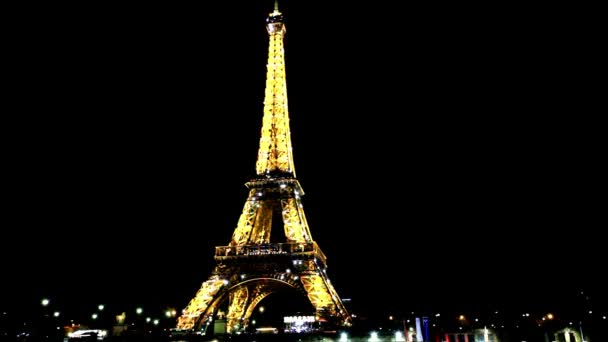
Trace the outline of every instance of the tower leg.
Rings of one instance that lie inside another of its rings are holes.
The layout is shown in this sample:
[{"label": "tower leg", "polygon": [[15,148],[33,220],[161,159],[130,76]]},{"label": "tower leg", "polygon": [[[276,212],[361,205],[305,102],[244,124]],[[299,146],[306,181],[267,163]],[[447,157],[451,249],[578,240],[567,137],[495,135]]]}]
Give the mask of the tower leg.
[{"label": "tower leg", "polygon": [[233,333],[243,329],[244,327],[244,315],[246,306],[249,296],[249,292],[247,286],[241,286],[235,290],[230,293],[229,302],[229,308],[227,318],[228,318],[227,325],[227,333]]},{"label": "tower leg", "polygon": [[315,308],[316,312],[318,318],[339,318],[342,324],[350,324],[350,318],[347,313],[334,288],[326,277],[319,271],[317,272],[306,272],[306,274],[302,274],[300,278],[310,301]]},{"label": "tower leg", "polygon": [[224,285],[223,281],[216,276],[212,276],[209,280],[205,281],[193,299],[191,300],[186,308],[178,319],[177,329],[187,329],[185,330],[193,329],[198,321],[206,315],[209,315],[206,312],[211,302],[219,291]]}]

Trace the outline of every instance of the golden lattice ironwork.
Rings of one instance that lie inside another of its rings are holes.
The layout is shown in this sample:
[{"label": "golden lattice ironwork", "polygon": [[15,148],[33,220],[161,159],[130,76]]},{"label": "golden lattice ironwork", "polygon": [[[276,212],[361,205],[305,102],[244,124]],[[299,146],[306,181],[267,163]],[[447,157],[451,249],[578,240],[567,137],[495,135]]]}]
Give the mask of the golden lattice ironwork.
[{"label": "golden lattice ironwork", "polygon": [[288,110],[283,38],[286,30],[283,22],[281,13],[276,10],[267,19],[267,29],[270,37],[264,105],[264,112],[256,170],[258,175],[263,175],[275,172],[282,172],[289,173],[295,176],[294,164],[293,160],[289,122]]},{"label": "golden lattice ironwork", "polygon": [[200,318],[200,316],[204,314],[212,301],[224,283],[219,277],[215,276],[204,282],[199,290],[178,319],[177,329],[192,329]]},{"label": "golden lattice ironwork", "polygon": [[244,315],[248,301],[249,297],[249,292],[247,286],[241,286],[232,291],[229,295],[229,305],[227,327],[227,332],[229,333],[237,331],[241,328],[242,323],[242,319]]},{"label": "golden lattice ironwork", "polygon": [[[340,298],[327,276],[326,257],[312,238],[301,200],[304,193],[295,175],[290,135],[286,88],[283,40],[285,29],[281,14],[276,7],[267,20],[267,28],[270,38],[263,122],[256,169],[257,176],[246,184],[249,189],[248,196],[229,245],[216,247],[215,258],[217,265],[212,274],[188,305],[179,319],[178,329],[202,329],[210,324],[222,303],[228,303],[226,328],[228,333],[243,331],[249,323],[250,316],[261,300],[280,289],[289,288],[306,295],[315,310],[319,320],[335,322],[342,325],[350,325],[350,317]],[[282,229],[286,241],[272,242],[273,226]]]}]

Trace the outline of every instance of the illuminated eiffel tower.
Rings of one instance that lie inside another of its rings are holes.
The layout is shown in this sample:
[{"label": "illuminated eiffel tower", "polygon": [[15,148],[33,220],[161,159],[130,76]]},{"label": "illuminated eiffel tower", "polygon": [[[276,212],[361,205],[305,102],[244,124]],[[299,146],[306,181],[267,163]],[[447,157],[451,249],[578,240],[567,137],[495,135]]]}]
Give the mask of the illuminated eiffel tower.
[{"label": "illuminated eiffel tower", "polygon": [[[291,288],[300,291],[307,296],[316,311],[316,319],[336,325],[350,325],[350,316],[326,274],[326,257],[311,236],[301,201],[304,193],[295,175],[290,134],[287,100],[283,40],[285,29],[283,18],[275,1],[275,8],[267,19],[267,29],[270,38],[262,129],[256,168],[256,177],[247,183],[249,194],[229,245],[216,247],[215,258],[217,264],[209,279],[204,283],[178,319],[178,329],[204,329],[211,321],[221,305],[227,300],[228,306],[226,327],[229,334],[242,331],[249,325],[249,319],[257,305],[267,296],[284,288]],[[270,243],[271,227],[282,226],[286,240],[281,243]]]}]

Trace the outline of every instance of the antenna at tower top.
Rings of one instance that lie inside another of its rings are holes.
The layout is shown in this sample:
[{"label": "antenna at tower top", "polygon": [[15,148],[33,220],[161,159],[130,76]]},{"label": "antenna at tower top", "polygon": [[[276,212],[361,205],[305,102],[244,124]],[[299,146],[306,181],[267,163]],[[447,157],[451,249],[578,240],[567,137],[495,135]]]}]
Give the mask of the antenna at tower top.
[{"label": "antenna at tower top", "polygon": [[278,2],[278,0],[275,0],[274,5],[274,11],[277,12],[279,11]]}]

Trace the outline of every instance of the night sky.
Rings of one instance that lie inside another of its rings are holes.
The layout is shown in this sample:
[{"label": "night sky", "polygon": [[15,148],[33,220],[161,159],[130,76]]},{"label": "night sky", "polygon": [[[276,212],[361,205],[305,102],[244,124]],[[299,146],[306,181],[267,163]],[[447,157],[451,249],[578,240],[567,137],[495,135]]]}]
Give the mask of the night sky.
[{"label": "night sky", "polygon": [[[599,279],[606,262],[605,241],[598,236],[605,227],[605,125],[599,119],[606,111],[598,68],[599,26],[594,9],[567,8],[557,4],[524,8],[501,5],[421,5],[381,3],[373,6],[351,2],[345,5],[293,0],[282,3],[288,29],[285,41],[289,104],[296,173],[305,191],[303,202],[313,236],[328,257],[329,274],[339,294],[368,312],[462,309],[567,310],[583,288],[596,306],[606,308],[606,281]],[[76,308],[103,302],[125,305],[169,305],[182,309],[213,269],[213,247],[228,244],[247,195],[244,185],[254,174],[261,122],[268,40],[264,22],[273,1],[215,2],[211,5],[109,5],[22,7],[4,11],[9,18],[4,51],[5,82],[2,122],[2,277],[1,305],[36,303],[45,295]]]}]

